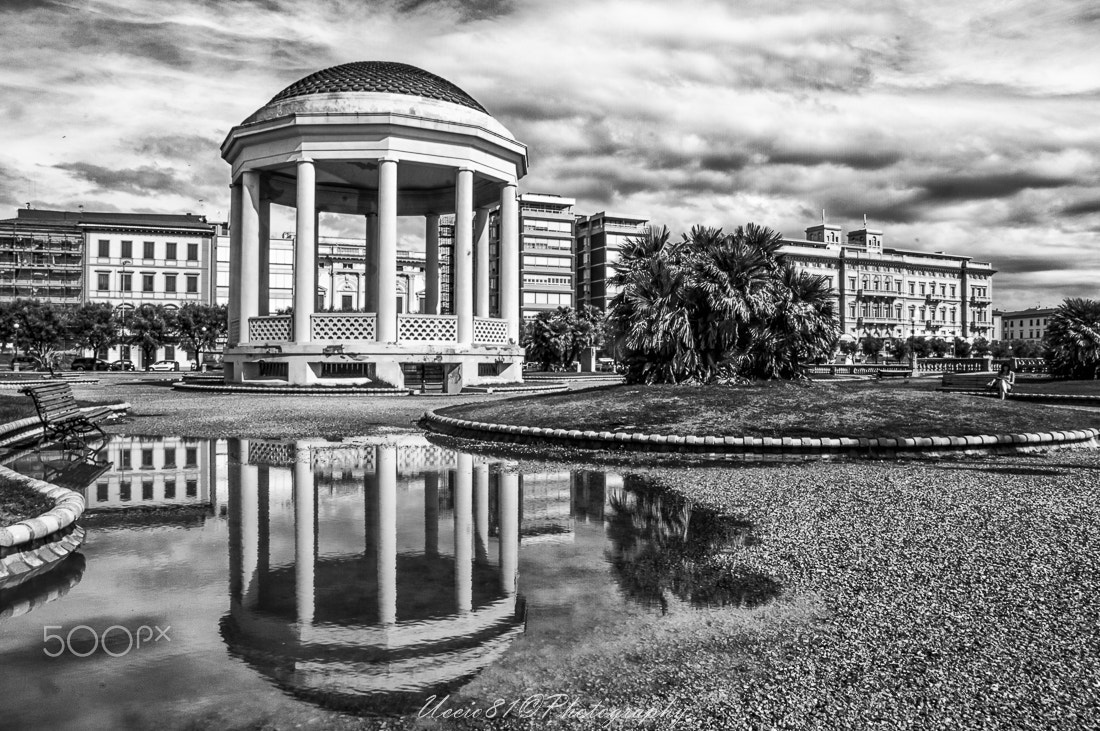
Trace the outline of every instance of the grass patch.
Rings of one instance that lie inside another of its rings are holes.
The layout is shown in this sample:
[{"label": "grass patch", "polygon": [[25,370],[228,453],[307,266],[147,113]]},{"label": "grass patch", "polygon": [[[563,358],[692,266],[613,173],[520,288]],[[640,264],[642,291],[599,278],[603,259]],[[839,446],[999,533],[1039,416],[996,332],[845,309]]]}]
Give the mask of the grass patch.
[{"label": "grass patch", "polygon": [[958,393],[946,393],[865,382],[809,384],[770,383],[748,386],[645,386],[619,385],[596,389],[459,405],[440,410],[448,416],[523,426],[602,431],[623,431],[670,435],[742,435],[764,437],[854,437],[997,434],[1100,427],[1100,413],[1063,409],[1040,404],[1020,403]]},{"label": "grass patch", "polygon": [[37,491],[21,483],[4,477],[0,477],[0,526],[6,526],[26,519],[33,518],[53,508],[53,502]]}]

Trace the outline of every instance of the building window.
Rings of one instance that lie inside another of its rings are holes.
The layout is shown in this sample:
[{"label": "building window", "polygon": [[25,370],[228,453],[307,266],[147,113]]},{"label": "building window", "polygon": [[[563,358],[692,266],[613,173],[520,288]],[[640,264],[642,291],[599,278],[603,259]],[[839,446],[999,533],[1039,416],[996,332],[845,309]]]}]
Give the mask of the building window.
[{"label": "building window", "polygon": [[187,261],[198,261],[199,257],[199,245],[196,243],[187,243]]},{"label": "building window", "polygon": [[198,293],[198,285],[199,279],[197,275],[188,275],[186,278],[186,291],[189,293]]},{"label": "building window", "polygon": [[175,350],[175,346],[171,345],[164,345],[164,360],[175,360],[176,355]]},{"label": "building window", "polygon": [[131,484],[128,480],[120,483],[119,500],[125,502],[131,501]]},{"label": "building window", "polygon": [[197,488],[197,481],[193,479],[188,479],[185,484],[186,497],[191,498],[196,497],[198,493]]},{"label": "building window", "polygon": [[164,484],[164,497],[167,499],[174,499],[176,491],[176,480],[173,478],[166,478]]},{"label": "building window", "polygon": [[908,285],[909,290],[909,294],[911,295],[915,294],[915,286],[914,282],[909,282]]},{"label": "building window", "polygon": [[927,292],[926,288],[926,284],[922,282],[920,285],[920,294],[925,296]]},{"label": "building window", "polygon": [[953,299],[956,295],[956,287],[953,283],[950,287],[950,295]]},{"label": "building window", "polygon": [[154,274],[142,274],[142,292],[154,292]]},{"label": "building window", "polygon": [[856,278],[854,277],[848,277],[848,285],[849,289],[853,289],[853,291],[856,287]]},{"label": "building window", "polygon": [[131,454],[129,449],[124,449],[120,451],[120,469],[129,469],[131,466]]},{"label": "building window", "polygon": [[132,291],[132,274],[128,273],[120,273],[120,290],[126,292]]},{"label": "building window", "polygon": [[177,274],[165,274],[165,293],[175,293],[177,290]]},{"label": "building window", "polygon": [[109,273],[103,272],[97,272],[97,289],[100,291],[109,291]]},{"label": "building window", "polygon": [[144,241],[143,244],[143,259],[149,260],[153,260],[155,257],[155,243],[151,241]]},{"label": "building window", "polygon": [[120,256],[125,259],[126,258],[132,258],[133,255],[132,250],[132,241],[125,241],[121,241],[121,252]]},{"label": "building window", "polygon": [[197,448],[193,447],[187,447],[185,451],[185,467],[196,467],[198,462],[197,457]]},{"label": "building window", "polygon": [[98,240],[98,256],[102,258],[109,258],[110,254],[110,244],[109,240]]},{"label": "building window", "polygon": [[142,451],[142,461],[141,466],[145,469],[150,469],[154,467],[153,458],[153,448],[144,448]]},{"label": "building window", "polygon": [[165,259],[168,260],[173,261],[177,259],[177,246],[176,242],[166,242],[165,247]]}]

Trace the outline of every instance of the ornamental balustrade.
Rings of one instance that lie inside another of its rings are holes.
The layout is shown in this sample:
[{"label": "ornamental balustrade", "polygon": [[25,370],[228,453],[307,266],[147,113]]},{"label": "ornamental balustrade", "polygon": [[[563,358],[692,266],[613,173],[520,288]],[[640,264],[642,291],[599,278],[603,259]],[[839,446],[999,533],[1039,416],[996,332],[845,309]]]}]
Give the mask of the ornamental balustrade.
[{"label": "ornamental balustrade", "polygon": [[376,329],[376,313],[316,313],[311,316],[311,339],[315,341],[365,341],[374,340]]},{"label": "ornamental balustrade", "polygon": [[291,317],[287,315],[249,317],[248,342],[252,343],[267,342],[286,342],[290,340],[291,328]]},{"label": "ornamental balustrade", "polygon": [[474,323],[474,341],[478,343],[491,344],[508,344],[509,340],[508,333],[508,324],[506,320],[495,318],[475,318]]},{"label": "ornamental balustrade", "polygon": [[457,338],[457,316],[451,315],[435,315],[403,314],[398,316],[398,340],[403,341],[421,342],[426,341],[438,341],[455,342]]}]

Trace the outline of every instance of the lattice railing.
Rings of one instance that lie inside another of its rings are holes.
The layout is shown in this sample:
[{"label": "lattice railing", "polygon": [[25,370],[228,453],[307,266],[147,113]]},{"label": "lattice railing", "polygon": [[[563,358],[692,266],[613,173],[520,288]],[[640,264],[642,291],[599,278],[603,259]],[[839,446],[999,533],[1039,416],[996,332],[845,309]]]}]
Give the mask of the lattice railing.
[{"label": "lattice railing", "polygon": [[325,313],[323,314],[313,314],[311,320],[311,338],[316,341],[332,340],[337,341],[374,340],[376,329],[376,313]]},{"label": "lattice railing", "polygon": [[248,464],[257,465],[285,465],[292,464],[296,461],[295,445],[286,443],[249,440],[248,447],[248,453],[243,461]]},{"label": "lattice railing", "polygon": [[248,342],[252,343],[259,342],[289,342],[291,331],[291,317],[286,315],[270,316],[249,318],[249,335]]},{"label": "lattice railing", "polygon": [[492,344],[506,344],[509,342],[508,331],[508,324],[507,320],[495,318],[474,318],[474,332],[473,339],[475,343]]},{"label": "lattice railing", "polygon": [[444,341],[453,342],[457,340],[457,318],[452,315],[431,315],[403,314],[398,316],[398,339],[402,341]]}]

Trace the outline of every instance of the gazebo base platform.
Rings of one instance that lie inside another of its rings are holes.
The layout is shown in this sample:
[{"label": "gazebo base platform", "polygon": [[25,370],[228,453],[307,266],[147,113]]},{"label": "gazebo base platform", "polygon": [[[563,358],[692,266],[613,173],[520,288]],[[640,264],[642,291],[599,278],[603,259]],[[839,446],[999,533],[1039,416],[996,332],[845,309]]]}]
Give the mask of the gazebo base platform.
[{"label": "gazebo base platform", "polygon": [[357,342],[261,343],[244,343],[226,349],[224,360],[224,378],[226,383],[250,383],[259,381],[299,386],[318,385],[376,385],[402,389],[429,390],[457,393],[465,386],[488,386],[522,382],[523,349],[515,346],[487,345],[460,346],[454,343],[383,343],[361,341]]}]

